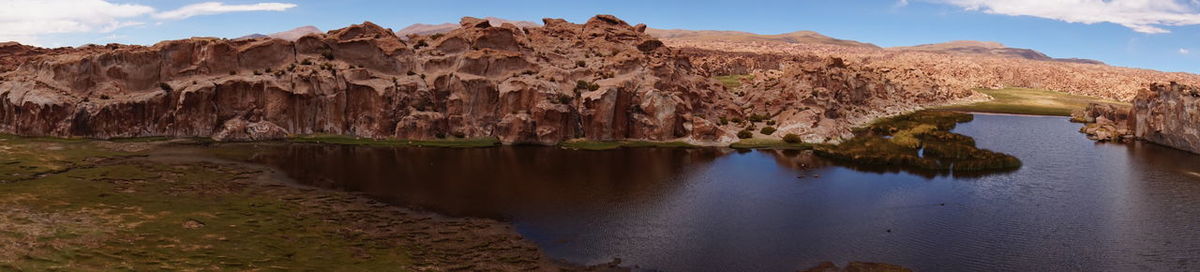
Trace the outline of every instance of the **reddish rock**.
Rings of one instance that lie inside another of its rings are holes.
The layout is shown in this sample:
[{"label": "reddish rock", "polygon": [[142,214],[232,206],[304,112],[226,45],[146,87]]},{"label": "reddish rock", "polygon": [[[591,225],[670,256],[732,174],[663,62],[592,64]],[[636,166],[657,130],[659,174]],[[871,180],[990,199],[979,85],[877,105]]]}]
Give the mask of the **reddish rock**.
[{"label": "reddish rock", "polygon": [[1153,84],[1139,92],[1133,103],[1133,126],[1134,134],[1140,139],[1200,154],[1200,87],[1179,84],[1172,82],[1168,84]]},{"label": "reddish rock", "polygon": [[692,68],[687,58],[617,18],[602,14],[582,25],[546,18],[544,27],[495,26],[482,19],[463,18],[462,27],[438,37],[416,35],[403,41],[390,30],[368,22],[324,33],[310,33],[293,41],[265,38],[232,40],[201,38],[162,42],[151,47],[115,45],[50,50],[7,44],[0,49],[0,132],[40,136],[74,136],[100,138],[157,136],[208,137],[230,140],[272,139],[291,134],[331,134],[375,138],[430,139],[445,137],[496,137],[505,142],[553,144],[571,138],[661,140],[679,140],[711,144],[732,142],[726,129],[712,126],[720,117],[740,114],[730,93]]}]

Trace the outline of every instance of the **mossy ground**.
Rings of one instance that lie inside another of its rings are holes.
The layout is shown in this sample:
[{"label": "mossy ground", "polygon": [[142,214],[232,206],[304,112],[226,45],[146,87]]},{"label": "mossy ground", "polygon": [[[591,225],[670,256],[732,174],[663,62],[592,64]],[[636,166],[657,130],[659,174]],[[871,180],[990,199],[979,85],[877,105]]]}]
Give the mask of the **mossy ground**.
[{"label": "mossy ground", "polygon": [[675,141],[660,142],[648,141],[603,141],[583,140],[578,139],[574,140],[565,141],[559,144],[560,147],[568,149],[583,150],[609,150],[626,147],[632,148],[645,147],[662,147],[685,148],[692,148],[697,146],[685,142]]},{"label": "mossy ground", "polygon": [[953,171],[978,171],[1015,169],[1021,166],[1020,160],[1010,155],[977,148],[973,139],[967,136],[949,132],[959,123],[968,122],[973,119],[973,115],[948,111],[921,111],[914,113],[880,120],[857,131],[855,137],[837,145],[821,145],[814,148],[817,154],[825,157],[869,165],[909,167],[925,170]]},{"label": "mossy ground", "polygon": [[735,89],[741,87],[742,83],[741,84],[741,79],[746,78],[753,79],[753,75],[728,75],[724,76],[720,76],[714,77],[723,85],[729,89]]},{"label": "mossy ground", "polygon": [[731,148],[740,149],[771,149],[794,150],[808,150],[813,148],[814,144],[804,143],[789,143],[779,139],[753,138],[748,139],[743,139],[730,145]]},{"label": "mossy ground", "polygon": [[507,225],[486,219],[450,218],[395,207],[350,194],[292,186],[266,179],[262,172],[248,166],[207,162],[158,162],[147,154],[112,150],[97,142],[0,136],[0,223],[0,271],[174,271],[219,270],[322,271],[469,270],[522,270],[555,265],[542,258],[537,248],[516,236]]},{"label": "mossy ground", "polygon": [[338,144],[343,145],[393,146],[436,147],[461,148],[490,147],[500,145],[500,141],[495,138],[478,138],[460,139],[452,138],[441,140],[409,140],[360,138],[336,135],[304,135],[289,138],[288,142],[307,143]]},{"label": "mossy ground", "polygon": [[992,96],[993,100],[969,104],[945,106],[938,109],[979,112],[1063,116],[1069,116],[1073,110],[1082,109],[1090,103],[1106,103],[1122,105],[1128,105],[1128,103],[1092,97],[1075,95],[1046,90],[1022,88],[1006,88],[1002,89],[977,89],[976,91]]}]

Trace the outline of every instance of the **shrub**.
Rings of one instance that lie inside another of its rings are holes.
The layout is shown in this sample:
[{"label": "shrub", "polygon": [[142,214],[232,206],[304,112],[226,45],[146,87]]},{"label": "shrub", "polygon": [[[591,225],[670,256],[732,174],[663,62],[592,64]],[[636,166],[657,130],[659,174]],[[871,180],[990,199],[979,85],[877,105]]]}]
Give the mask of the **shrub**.
[{"label": "shrub", "polygon": [[253,74],[256,75],[260,75],[264,74],[262,72],[255,70],[257,71],[253,71]]},{"label": "shrub", "polygon": [[799,143],[803,141],[800,135],[794,134],[789,134],[791,133],[784,135],[783,140],[784,142],[794,144]]},{"label": "shrub", "polygon": [[424,40],[419,40],[414,47],[415,49],[419,49],[428,46],[428,43]]},{"label": "shrub", "polygon": [[750,120],[752,122],[761,122],[770,118],[766,115],[753,114],[747,119]]},{"label": "shrub", "polygon": [[728,123],[728,121],[726,117],[719,117],[718,125],[727,125]]},{"label": "shrub", "polygon": [[586,62],[582,60],[577,60],[576,63],[577,67],[582,68],[587,66],[587,64]]},{"label": "shrub", "polygon": [[237,73],[237,71],[229,71],[229,75],[236,75]]},{"label": "shrub", "polygon": [[559,104],[570,104],[574,99],[574,97],[569,95],[564,94],[560,94],[558,97],[558,100]]},{"label": "shrub", "polygon": [[327,60],[334,60],[335,57],[334,56],[331,50],[326,50],[321,53],[321,55]]},{"label": "shrub", "polygon": [[173,91],[173,89],[169,84],[165,83],[160,83],[160,88],[165,92],[169,92]]},{"label": "shrub", "polygon": [[430,36],[430,39],[435,40],[439,39],[445,35],[442,33],[435,33]]},{"label": "shrub", "polygon": [[769,126],[768,126],[761,129],[760,132],[761,133],[765,135],[769,135],[773,134],[776,130],[776,128]]},{"label": "shrub", "polygon": [[772,120],[767,120],[766,123],[766,125],[770,126],[774,126],[776,123],[776,121]]},{"label": "shrub", "polygon": [[749,130],[742,130],[737,133],[737,137],[741,139],[747,139],[753,137],[753,132],[752,132]]},{"label": "shrub", "polygon": [[598,90],[600,86],[599,85],[595,83],[591,83],[583,80],[578,80],[575,89],[579,91],[586,90],[590,91],[594,91]]},{"label": "shrub", "polygon": [[306,59],[301,62],[301,65],[313,65],[313,63],[310,59]]}]

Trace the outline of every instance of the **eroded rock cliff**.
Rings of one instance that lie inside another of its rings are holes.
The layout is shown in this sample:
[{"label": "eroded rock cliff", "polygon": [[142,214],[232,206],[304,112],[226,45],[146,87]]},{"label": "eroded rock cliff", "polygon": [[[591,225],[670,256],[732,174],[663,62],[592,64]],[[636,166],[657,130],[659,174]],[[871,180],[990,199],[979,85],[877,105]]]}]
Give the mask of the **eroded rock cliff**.
[{"label": "eroded rock cliff", "polygon": [[403,41],[391,31],[369,22],[320,34],[308,34],[294,41],[267,38],[234,40],[202,38],[161,42],[152,46],[111,45],[49,50],[5,45],[0,52],[0,133],[45,136],[71,136],[100,138],[162,136],[185,137],[213,137],[224,140],[263,140],[298,134],[331,134],[375,138],[421,139],[495,137],[506,143],[556,143],[571,138],[665,140],[717,143],[733,141],[731,133],[715,124],[720,116],[740,115],[731,94],[722,90],[719,84],[694,72],[688,59],[642,32],[645,26],[632,26],[612,16],[600,15],[581,25],[558,19],[544,19],[544,27],[519,28],[510,24],[496,26],[483,19],[463,18],[460,28],[443,35],[419,36]]},{"label": "eroded rock cliff", "polygon": [[1141,139],[1197,153],[1200,153],[1200,88],[1171,82],[1167,84],[1152,84],[1149,88],[1140,90],[1133,103],[1133,128],[1135,136]]}]

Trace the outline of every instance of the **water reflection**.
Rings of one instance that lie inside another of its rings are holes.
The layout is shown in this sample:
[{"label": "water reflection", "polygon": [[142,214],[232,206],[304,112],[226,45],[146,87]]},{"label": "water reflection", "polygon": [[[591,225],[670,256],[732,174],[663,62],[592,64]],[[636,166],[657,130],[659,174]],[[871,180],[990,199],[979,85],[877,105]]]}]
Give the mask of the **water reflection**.
[{"label": "water reflection", "polygon": [[662,194],[680,185],[677,176],[691,169],[701,168],[727,151],[712,149],[668,149],[652,148],[630,149],[602,152],[564,150],[552,147],[509,147],[466,149],[417,148],[390,148],[336,145],[298,144],[255,144],[247,161],[270,165],[282,170],[300,183],[325,188],[363,192],[388,202],[421,207],[452,215],[504,218],[522,214],[555,212],[563,207],[581,207],[613,205]]}]

